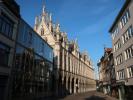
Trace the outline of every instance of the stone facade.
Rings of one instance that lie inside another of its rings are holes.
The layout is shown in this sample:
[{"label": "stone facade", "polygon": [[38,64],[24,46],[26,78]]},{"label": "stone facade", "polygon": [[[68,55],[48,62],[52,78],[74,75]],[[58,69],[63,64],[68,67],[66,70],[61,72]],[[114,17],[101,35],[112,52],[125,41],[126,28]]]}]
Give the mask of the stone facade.
[{"label": "stone facade", "polygon": [[113,24],[109,31],[110,31],[112,38],[113,47],[113,51],[115,62],[115,69],[117,82],[119,89],[119,99],[122,100],[131,100],[133,97],[131,94],[133,93],[133,0],[126,0],[125,3],[120,11]]},{"label": "stone facade", "polygon": [[101,91],[105,94],[111,95],[112,96],[117,97],[116,92],[117,92],[116,83],[116,77],[115,73],[114,60],[113,55],[112,48],[105,48],[104,51],[104,56],[102,56],[100,60],[97,65],[98,65],[99,73],[99,91]]},{"label": "stone facade", "polygon": [[35,24],[34,29],[47,43],[53,47],[54,53],[54,86],[55,94],[58,95],[64,95],[74,93],[78,93],[85,92],[90,90],[94,90],[96,85],[94,78],[94,69],[92,63],[92,62],[89,57],[88,57],[86,52],[81,53],[79,50],[79,48],[76,40],[69,41],[67,35],[67,33],[61,31],[60,29],[60,25],[58,24],[53,24],[51,14],[48,14],[45,9],[45,6],[43,6],[43,8],[41,16],[37,16],[35,19]]}]

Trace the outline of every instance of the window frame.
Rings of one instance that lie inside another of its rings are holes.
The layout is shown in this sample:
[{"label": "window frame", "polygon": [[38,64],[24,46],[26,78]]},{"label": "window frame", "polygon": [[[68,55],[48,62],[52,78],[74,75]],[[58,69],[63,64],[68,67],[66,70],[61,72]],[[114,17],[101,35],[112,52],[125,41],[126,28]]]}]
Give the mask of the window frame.
[{"label": "window frame", "polygon": [[[15,23],[4,13],[2,11],[0,18],[1,23],[0,24],[0,34],[1,34],[7,37],[12,39],[13,34],[14,26]],[[8,26],[8,27],[7,28],[7,26]]]},{"label": "window frame", "polygon": [[[120,23],[121,29],[127,24],[130,18],[130,15],[129,8],[127,9],[126,10],[122,16],[120,20]],[[121,23],[122,23],[122,24],[121,25]]]},{"label": "window frame", "polygon": [[[6,54],[6,56],[7,60],[5,61],[2,62],[4,63],[0,62],[0,66],[1,65],[5,67],[9,67],[8,63],[9,63],[10,50],[11,48],[5,44],[1,42],[0,43],[0,53],[3,54],[1,53]],[[1,59],[6,60],[4,58]],[[3,45],[3,49],[2,47]]]}]

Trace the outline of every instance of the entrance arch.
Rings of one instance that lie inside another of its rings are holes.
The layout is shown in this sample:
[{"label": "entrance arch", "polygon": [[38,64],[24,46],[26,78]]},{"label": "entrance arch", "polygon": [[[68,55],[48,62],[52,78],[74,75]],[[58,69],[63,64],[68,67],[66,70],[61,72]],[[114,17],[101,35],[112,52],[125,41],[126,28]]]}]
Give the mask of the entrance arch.
[{"label": "entrance arch", "polygon": [[76,93],[78,93],[79,86],[79,82],[77,77],[76,82]]},{"label": "entrance arch", "polygon": [[63,76],[59,75],[58,88],[58,94],[59,96],[62,95],[62,77]]},{"label": "entrance arch", "polygon": [[72,84],[71,82],[72,89],[72,93],[74,93],[74,78],[72,78]]},{"label": "entrance arch", "polygon": [[66,95],[67,91],[66,86],[66,77],[64,77],[63,88],[63,95]]},{"label": "entrance arch", "polygon": [[70,85],[70,76],[68,79],[68,94],[72,93],[71,92]]}]

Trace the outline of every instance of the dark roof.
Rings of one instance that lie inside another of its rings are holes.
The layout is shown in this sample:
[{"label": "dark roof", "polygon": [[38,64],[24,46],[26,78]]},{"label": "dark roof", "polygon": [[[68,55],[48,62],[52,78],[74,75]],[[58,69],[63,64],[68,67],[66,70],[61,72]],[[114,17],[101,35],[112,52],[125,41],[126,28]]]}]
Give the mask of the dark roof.
[{"label": "dark roof", "polygon": [[1,0],[0,3],[2,2],[3,3],[9,8],[12,12],[13,13],[18,17],[20,17],[20,6],[15,2],[17,1],[11,0]]},{"label": "dark roof", "polygon": [[132,0],[126,0],[124,4],[116,18],[111,27],[109,30],[109,32],[111,32],[117,23],[120,18],[127,7]]},{"label": "dark roof", "polygon": [[112,48],[105,48],[105,52],[111,52],[112,50]]}]

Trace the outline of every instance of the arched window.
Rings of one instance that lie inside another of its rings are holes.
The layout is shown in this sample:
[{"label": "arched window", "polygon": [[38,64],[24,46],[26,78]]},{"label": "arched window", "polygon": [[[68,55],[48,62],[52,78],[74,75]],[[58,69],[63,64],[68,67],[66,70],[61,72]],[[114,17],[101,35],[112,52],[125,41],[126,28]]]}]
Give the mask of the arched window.
[{"label": "arched window", "polygon": [[42,27],[41,31],[41,35],[44,35],[44,29]]}]

